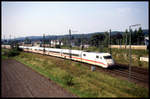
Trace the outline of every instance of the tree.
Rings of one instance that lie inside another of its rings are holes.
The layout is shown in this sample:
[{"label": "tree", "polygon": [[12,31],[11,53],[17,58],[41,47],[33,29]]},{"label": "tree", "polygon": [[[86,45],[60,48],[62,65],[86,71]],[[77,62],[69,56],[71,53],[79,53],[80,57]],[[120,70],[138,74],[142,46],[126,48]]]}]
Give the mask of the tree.
[{"label": "tree", "polygon": [[105,36],[103,35],[105,34],[102,34],[98,33],[100,34],[94,34],[91,38],[90,43],[92,46],[99,47],[97,46],[102,45],[102,41],[103,41]]},{"label": "tree", "polygon": [[124,33],[123,34],[123,44],[128,45],[129,39],[129,33],[127,29],[126,29]]},{"label": "tree", "polygon": [[122,34],[118,33],[115,35],[114,34],[115,43],[117,44],[121,44],[121,41],[123,37],[122,38]]},{"label": "tree", "polygon": [[81,42],[82,39],[80,38],[76,38],[76,40],[75,38],[73,42],[75,43],[75,45],[80,46]]},{"label": "tree", "polygon": [[106,32],[104,34],[105,38],[104,36],[104,46],[107,47],[108,47],[109,43],[108,45],[109,35],[109,34],[110,33]]},{"label": "tree", "polygon": [[117,33],[116,36],[117,39],[122,39],[123,38],[121,34],[119,33]]},{"label": "tree", "polygon": [[25,39],[25,44],[30,44],[31,42],[31,41],[27,36]]},{"label": "tree", "polygon": [[143,44],[144,38],[144,34],[141,27],[140,27],[137,32],[138,44],[141,44],[139,45]]},{"label": "tree", "polygon": [[115,45],[116,43],[117,45],[116,39],[116,35],[112,35],[111,38],[111,43]]},{"label": "tree", "polygon": [[131,46],[133,44],[132,41],[133,42],[132,38],[133,40],[133,30],[131,28],[129,31],[129,45],[130,43],[130,37],[131,35]]},{"label": "tree", "polygon": [[62,41],[64,45],[68,45],[69,44],[68,40],[70,40],[66,37],[62,38],[61,41]]},{"label": "tree", "polygon": [[129,34],[128,29],[126,29],[122,36],[123,38],[123,42],[122,42],[125,46],[126,49],[126,45],[130,44],[128,43],[129,41]]},{"label": "tree", "polygon": [[137,44],[137,36],[138,38],[137,34],[137,30],[136,28],[132,34],[131,41],[132,39],[132,44],[135,44],[133,45]]}]

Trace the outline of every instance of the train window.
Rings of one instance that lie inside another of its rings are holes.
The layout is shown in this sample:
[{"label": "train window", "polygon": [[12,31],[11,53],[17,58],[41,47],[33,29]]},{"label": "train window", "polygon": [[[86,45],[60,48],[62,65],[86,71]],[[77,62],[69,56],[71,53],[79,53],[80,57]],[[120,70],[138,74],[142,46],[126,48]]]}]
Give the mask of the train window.
[{"label": "train window", "polygon": [[112,57],[110,56],[104,56],[104,59],[112,59]]},{"label": "train window", "polygon": [[99,58],[99,56],[96,56],[96,58]]},{"label": "train window", "polygon": [[54,51],[49,50],[49,52],[57,53],[61,53],[60,52]]},{"label": "train window", "polygon": [[62,53],[65,54],[70,55],[70,53]]},{"label": "train window", "polygon": [[80,56],[77,54],[71,54],[74,56]]},{"label": "train window", "polygon": [[51,51],[55,53],[59,53],[61,52]]},{"label": "train window", "polygon": [[86,56],[86,54],[83,54],[83,56]]}]

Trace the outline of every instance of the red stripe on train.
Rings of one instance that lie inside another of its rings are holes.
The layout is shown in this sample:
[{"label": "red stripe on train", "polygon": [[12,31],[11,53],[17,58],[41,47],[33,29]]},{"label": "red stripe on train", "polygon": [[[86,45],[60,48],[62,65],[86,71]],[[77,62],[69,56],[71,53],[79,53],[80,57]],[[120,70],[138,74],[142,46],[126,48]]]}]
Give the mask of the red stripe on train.
[{"label": "red stripe on train", "polygon": [[[77,57],[71,57],[77,59],[81,59],[87,61],[93,62],[101,64],[106,65],[106,64],[96,61],[86,59]],[[63,56],[65,56],[64,54]],[[67,57],[69,57],[68,55]]]},{"label": "red stripe on train", "polygon": [[[96,61],[86,59],[77,57],[73,57],[71,58],[79,59],[87,61],[93,62],[101,64],[106,65],[106,64]],[[49,53],[55,55],[59,55],[61,54],[55,53]],[[69,56],[63,55],[62,53],[62,56],[70,57]],[[48,53],[48,55],[49,55],[49,54]]]},{"label": "red stripe on train", "polygon": [[101,64],[106,65],[106,64],[96,61],[86,59],[82,58],[74,57],[72,58],[81,59],[87,61],[93,62]]}]

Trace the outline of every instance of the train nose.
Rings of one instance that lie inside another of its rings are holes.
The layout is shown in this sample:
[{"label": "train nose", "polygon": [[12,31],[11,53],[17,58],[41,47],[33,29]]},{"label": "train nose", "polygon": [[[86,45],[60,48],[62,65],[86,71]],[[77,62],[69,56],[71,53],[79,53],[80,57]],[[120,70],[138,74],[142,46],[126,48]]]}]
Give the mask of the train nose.
[{"label": "train nose", "polygon": [[113,65],[114,63],[112,59],[107,59],[106,61],[108,65]]}]

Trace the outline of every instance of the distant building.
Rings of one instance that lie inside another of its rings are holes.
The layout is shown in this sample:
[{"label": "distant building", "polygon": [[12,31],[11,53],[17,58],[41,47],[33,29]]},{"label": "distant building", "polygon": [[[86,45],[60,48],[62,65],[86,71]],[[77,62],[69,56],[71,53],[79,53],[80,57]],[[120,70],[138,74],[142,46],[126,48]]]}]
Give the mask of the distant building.
[{"label": "distant building", "polygon": [[73,41],[71,44],[72,47],[75,47],[75,43]]},{"label": "distant building", "polygon": [[34,41],[33,44],[33,46],[38,46],[39,48],[42,42],[40,41]]},{"label": "distant building", "polygon": [[20,46],[24,46],[24,42],[20,42],[18,43]]},{"label": "distant building", "polygon": [[145,45],[149,45],[149,37],[145,37],[144,42],[145,40]]},{"label": "distant building", "polygon": [[51,46],[54,47],[57,45],[62,45],[60,46],[64,45],[63,42],[62,42],[58,40],[51,40]]},{"label": "distant building", "polygon": [[84,48],[89,48],[91,46],[87,44],[86,45],[85,43]]},{"label": "distant building", "polygon": [[145,45],[147,45],[147,49],[149,49],[149,37],[145,37],[144,42],[145,40]]},{"label": "distant building", "polygon": [[87,44],[83,44],[85,45],[80,45],[80,48],[89,48],[91,46]]}]

